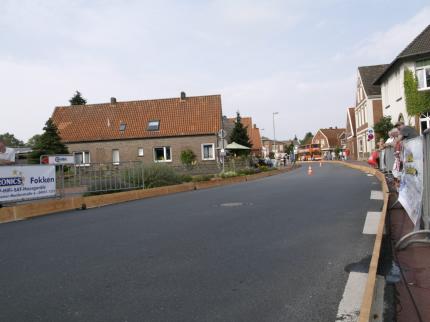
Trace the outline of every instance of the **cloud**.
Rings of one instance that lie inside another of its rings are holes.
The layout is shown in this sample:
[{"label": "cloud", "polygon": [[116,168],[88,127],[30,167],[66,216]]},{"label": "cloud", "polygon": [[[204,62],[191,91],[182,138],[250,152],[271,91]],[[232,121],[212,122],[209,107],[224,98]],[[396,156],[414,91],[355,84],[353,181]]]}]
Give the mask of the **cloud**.
[{"label": "cloud", "polygon": [[352,52],[363,62],[367,61],[371,64],[375,63],[390,63],[415,37],[423,30],[427,27],[430,22],[430,5],[422,9],[414,16],[405,22],[397,24],[386,30],[373,33],[371,36],[363,40],[356,46]]}]

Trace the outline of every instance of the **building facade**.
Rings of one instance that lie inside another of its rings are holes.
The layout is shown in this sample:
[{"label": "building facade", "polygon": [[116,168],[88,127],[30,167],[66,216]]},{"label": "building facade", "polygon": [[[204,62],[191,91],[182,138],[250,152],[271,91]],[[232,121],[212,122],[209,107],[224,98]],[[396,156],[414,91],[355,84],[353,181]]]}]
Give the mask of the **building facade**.
[{"label": "building facade", "polygon": [[[342,146],[344,146],[346,142],[345,139],[345,135],[346,131],[345,128],[329,127],[331,128],[325,128],[319,129],[315,135],[312,140],[312,144],[319,144],[321,149],[321,153],[323,158],[329,159],[333,157],[337,148],[341,150],[342,153]],[[342,138],[344,140],[342,143]]]},{"label": "building facade", "polygon": [[357,155],[357,159],[361,160],[368,159],[372,151],[375,151],[377,137],[369,138],[368,134],[370,130],[373,130],[374,125],[379,122],[383,115],[382,107],[381,90],[380,86],[374,84],[375,81],[387,67],[389,65],[376,65],[372,66],[363,66],[358,68],[355,115],[356,128],[357,146],[358,150]]},{"label": "building facade", "polygon": [[357,143],[356,130],[355,111],[355,107],[352,107],[347,109],[347,114],[346,129],[345,133],[346,141],[346,148],[345,153],[348,158],[348,159],[357,160],[358,155],[357,154]]}]

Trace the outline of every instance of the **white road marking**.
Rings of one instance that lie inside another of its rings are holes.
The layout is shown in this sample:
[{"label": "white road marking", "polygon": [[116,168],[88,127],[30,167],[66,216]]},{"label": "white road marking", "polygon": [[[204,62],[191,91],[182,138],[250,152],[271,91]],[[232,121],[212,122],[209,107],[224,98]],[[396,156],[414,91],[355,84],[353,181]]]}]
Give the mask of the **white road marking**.
[{"label": "white road marking", "polygon": [[379,200],[383,200],[384,198],[383,196],[383,192],[381,191],[372,190],[371,193],[370,199]]},{"label": "white road marking", "polygon": [[373,175],[368,173],[367,176],[371,177],[375,176]]},{"label": "white road marking", "polygon": [[366,273],[350,272],[345,288],[342,299],[340,303],[338,308],[338,312],[336,317],[336,321],[349,322],[353,322],[358,321],[359,315],[367,279],[368,274]]},{"label": "white road marking", "polygon": [[368,212],[366,218],[363,230],[363,234],[376,234],[379,224],[381,213],[382,212]]}]

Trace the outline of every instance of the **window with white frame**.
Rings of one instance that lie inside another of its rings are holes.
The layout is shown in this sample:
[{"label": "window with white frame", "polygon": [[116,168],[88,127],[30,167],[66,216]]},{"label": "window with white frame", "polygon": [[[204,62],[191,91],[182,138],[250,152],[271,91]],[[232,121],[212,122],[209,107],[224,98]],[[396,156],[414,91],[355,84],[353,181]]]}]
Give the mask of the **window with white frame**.
[{"label": "window with white frame", "polygon": [[430,60],[425,60],[423,61],[418,61],[416,64],[416,74],[418,81],[418,89],[423,90],[430,89]]},{"label": "window with white frame", "polygon": [[89,165],[91,161],[90,158],[90,152],[88,151],[76,151],[78,152],[73,152],[75,163],[77,165]]},{"label": "window with white frame", "polygon": [[425,130],[430,128],[430,113],[425,113],[420,115],[420,127],[421,133]]},{"label": "window with white frame", "polygon": [[213,143],[209,143],[205,144],[202,144],[202,160],[215,160],[214,145]]},{"label": "window with white frame", "polygon": [[143,157],[144,155],[144,151],[143,147],[139,148],[138,149],[138,155],[139,157]]},{"label": "window with white frame", "polygon": [[157,162],[168,162],[172,161],[171,154],[171,148],[166,146],[164,147],[158,147],[154,148],[154,161]]},{"label": "window with white frame", "polygon": [[116,165],[120,164],[120,157],[119,150],[117,149],[113,149],[112,152],[112,163]]},{"label": "window with white frame", "polygon": [[159,130],[160,122],[159,120],[152,120],[148,122],[148,125],[147,130],[150,131],[157,131]]}]

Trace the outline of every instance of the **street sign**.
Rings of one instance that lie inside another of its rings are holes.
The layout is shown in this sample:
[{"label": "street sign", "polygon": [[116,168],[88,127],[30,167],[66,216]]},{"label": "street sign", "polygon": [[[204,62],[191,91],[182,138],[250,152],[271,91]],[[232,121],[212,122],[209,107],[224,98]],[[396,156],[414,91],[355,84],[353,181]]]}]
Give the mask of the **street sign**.
[{"label": "street sign", "polygon": [[218,133],[218,137],[222,139],[224,139],[226,136],[226,131],[224,129],[220,129]]},{"label": "street sign", "polygon": [[75,164],[75,160],[73,155],[42,155],[40,158],[40,162],[41,164],[60,165]]},{"label": "street sign", "polygon": [[367,135],[368,141],[369,141],[373,140],[374,136],[374,132],[373,128],[368,128],[367,131]]}]

